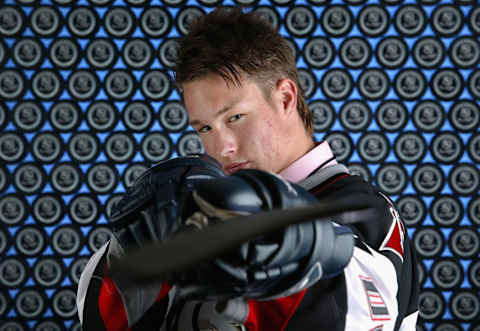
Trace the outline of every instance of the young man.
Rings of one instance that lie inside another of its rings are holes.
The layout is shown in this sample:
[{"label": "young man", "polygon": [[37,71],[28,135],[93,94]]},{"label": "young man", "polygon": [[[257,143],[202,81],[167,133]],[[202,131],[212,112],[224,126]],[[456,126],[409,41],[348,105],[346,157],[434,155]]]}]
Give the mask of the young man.
[{"label": "young man", "polygon": [[[93,256],[82,275],[77,300],[80,319],[85,329],[106,330],[414,330],[416,326],[418,289],[415,254],[398,214],[392,202],[357,176],[350,176],[346,167],[337,163],[327,142],[314,143],[312,118],[301,92],[294,58],[286,41],[260,17],[231,8],[219,8],[195,23],[179,49],[176,77],[192,126],[200,136],[207,154],[217,160],[227,177],[208,165],[177,159],[159,166],[128,192],[113,218],[117,236]],[[228,257],[201,266],[191,274],[179,275],[174,287],[164,282],[136,288],[113,281],[108,274],[109,260],[122,255],[122,250],[141,245],[139,226],[157,221],[161,241],[182,227],[171,220],[179,217],[184,223],[199,224],[206,219],[222,219],[229,215],[313,203],[307,190],[319,199],[340,197],[353,193],[364,193],[383,196],[388,213],[373,219],[355,220],[355,213],[327,221],[308,222],[247,243]],[[199,173],[211,179],[207,183],[181,184],[197,192],[193,209],[200,214],[170,211],[174,217],[158,217],[159,207],[150,207],[141,218],[131,205],[139,205],[138,196],[155,196],[156,203],[173,200],[158,188],[167,190],[175,182],[190,183]],[[182,287],[191,289],[194,300],[181,300]],[[161,183],[149,189],[157,177]],[[274,174],[296,184],[290,184]]]}]

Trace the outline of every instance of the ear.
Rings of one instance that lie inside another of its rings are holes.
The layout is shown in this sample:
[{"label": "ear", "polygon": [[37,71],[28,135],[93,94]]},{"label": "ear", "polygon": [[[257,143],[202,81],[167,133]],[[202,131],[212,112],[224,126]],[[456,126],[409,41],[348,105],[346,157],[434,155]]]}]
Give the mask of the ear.
[{"label": "ear", "polygon": [[297,88],[294,82],[290,79],[286,78],[281,78],[283,79],[278,80],[276,85],[276,89],[277,95],[279,99],[279,104],[281,109],[284,113],[288,115],[293,114],[297,112]]}]

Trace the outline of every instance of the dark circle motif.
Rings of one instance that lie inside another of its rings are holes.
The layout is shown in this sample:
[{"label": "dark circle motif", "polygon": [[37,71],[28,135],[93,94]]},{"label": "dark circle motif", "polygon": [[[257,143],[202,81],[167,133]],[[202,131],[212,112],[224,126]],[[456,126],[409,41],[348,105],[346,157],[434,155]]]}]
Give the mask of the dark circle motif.
[{"label": "dark circle motif", "polygon": [[124,70],[115,70],[108,73],[105,80],[105,90],[107,94],[112,98],[118,101],[123,101],[131,97],[135,90],[136,84],[134,76],[128,71]]},{"label": "dark circle motif", "polygon": [[88,7],[81,6],[69,11],[67,18],[67,26],[70,31],[72,35],[81,38],[86,38],[94,36],[98,28],[97,23],[100,21],[95,11]]},{"label": "dark circle motif", "polygon": [[100,214],[99,202],[93,196],[82,194],[74,197],[71,201],[68,209],[70,218],[78,224],[82,226],[86,225],[90,225],[97,220]]},{"label": "dark circle motif", "polygon": [[456,38],[450,46],[449,50],[449,54],[452,61],[455,67],[466,68],[472,68],[478,65],[480,58],[480,46],[479,42],[475,38],[469,37],[459,37],[461,38]]},{"label": "dark circle motif", "polygon": [[435,72],[430,82],[432,92],[437,97],[442,100],[451,100],[456,98],[462,93],[463,89],[463,78],[457,70],[451,69],[442,69]]},{"label": "dark circle motif", "polygon": [[153,47],[146,41],[141,39],[130,39],[124,46],[122,52],[122,56],[125,63],[131,68],[135,70],[144,69],[148,68],[152,62],[154,57],[153,51]]},{"label": "dark circle motif", "polygon": [[480,99],[480,70],[474,70],[469,74],[467,85],[468,83],[468,89],[471,95],[475,98]]},{"label": "dark circle motif", "polygon": [[475,230],[471,228],[463,227],[454,230],[449,239],[449,245],[452,252],[456,257],[463,259],[471,259],[478,256],[478,254],[480,251],[480,240],[479,236]]},{"label": "dark circle motif", "polygon": [[0,292],[0,314],[3,316],[5,316],[5,312],[10,308],[8,307],[10,304],[8,301],[10,301],[10,299],[9,297],[7,302],[7,296],[2,292]]},{"label": "dark circle motif", "polygon": [[[0,166],[0,192],[2,192],[8,187],[10,183],[9,184],[10,173],[2,166]],[[1,147],[1,143],[0,145]]]},{"label": "dark circle motif", "polygon": [[39,134],[34,137],[32,147],[33,155],[38,162],[47,163],[51,163],[57,161],[61,157],[61,153],[63,148],[61,139],[58,135],[48,132],[44,132]]},{"label": "dark circle motif", "polygon": [[0,327],[0,331],[23,331],[27,330],[25,326],[19,322],[14,320],[9,320],[11,321],[7,321],[1,326]]},{"label": "dark circle motif", "polygon": [[348,168],[350,175],[356,175],[362,177],[366,182],[370,183],[372,180],[372,174],[369,168],[365,165],[361,163],[355,162],[353,162],[348,164]]},{"label": "dark circle motif", "polygon": [[463,207],[460,201],[456,197],[452,196],[443,196],[436,197],[432,203],[430,209],[430,213],[433,221],[440,226],[447,227],[455,227],[459,223],[463,216]]},{"label": "dark circle motif", "polygon": [[311,98],[314,94],[316,90],[316,78],[312,71],[310,69],[304,68],[299,68],[298,71],[298,75],[300,84],[300,88],[302,92],[306,99],[307,99]]},{"label": "dark circle motif", "polygon": [[186,110],[184,106],[179,102],[175,101],[165,102],[159,111],[160,122],[162,126],[171,132],[178,132],[183,130],[187,127],[188,123],[188,115]]},{"label": "dark circle motif", "polygon": [[471,164],[461,163],[456,165],[450,172],[448,180],[449,180],[449,184],[455,193],[464,196],[468,196],[477,192],[480,184],[480,175],[478,169]]},{"label": "dark circle motif", "polygon": [[70,257],[76,254],[81,249],[82,241],[83,241],[80,232],[75,230],[73,227],[67,225],[65,226],[61,226],[56,228],[52,235],[51,240],[51,245],[54,251],[58,254],[63,257]]},{"label": "dark circle motif", "polygon": [[107,33],[114,38],[125,38],[129,36],[133,31],[135,27],[135,23],[136,19],[133,13],[126,7],[114,7],[109,9],[106,13],[104,17],[104,26]]},{"label": "dark circle motif", "polygon": [[413,185],[416,191],[421,194],[426,195],[432,195],[440,192],[444,185],[445,180],[443,172],[437,165],[429,163],[425,163],[414,169],[412,179]]},{"label": "dark circle motif", "polygon": [[480,301],[477,295],[468,291],[463,290],[458,292],[454,293],[450,300],[450,309],[454,317],[462,321],[473,321],[477,319],[480,313]]},{"label": "dark circle motif", "polygon": [[91,167],[87,172],[87,184],[91,191],[100,194],[106,194],[111,193],[116,186],[118,181],[118,174],[116,168],[112,168],[109,164],[103,163],[98,163]]},{"label": "dark circle motif", "polygon": [[312,112],[313,118],[313,127],[315,132],[323,132],[329,130],[333,124],[335,120],[335,112],[332,106],[329,102],[321,100],[314,100],[309,103],[308,109]]},{"label": "dark circle motif", "polygon": [[365,161],[371,163],[377,163],[381,162],[388,156],[390,148],[389,143],[385,135],[379,132],[370,132],[361,136],[358,142],[357,147],[361,158]]},{"label": "dark circle motif", "polygon": [[43,56],[43,48],[40,42],[34,39],[29,38],[25,38],[20,40],[14,45],[13,52],[13,59],[18,66],[25,68],[33,68],[41,64],[44,59]]},{"label": "dark circle motif", "polygon": [[379,100],[385,97],[388,92],[390,85],[389,79],[387,75],[384,71],[377,69],[368,69],[361,72],[359,77],[357,85],[360,95],[368,100]]},{"label": "dark circle motif", "polygon": [[18,33],[19,33],[24,29],[23,22],[26,22],[22,13],[18,8],[11,6],[3,6],[0,10],[0,34],[8,37],[12,37]]},{"label": "dark circle motif", "polygon": [[29,21],[30,25],[32,28],[33,32],[42,37],[52,37],[60,31],[61,25],[61,15],[58,10],[55,9],[55,7],[46,6],[42,6],[34,9],[30,16]]},{"label": "dark circle motif", "polygon": [[299,55],[300,52],[299,47],[293,38],[289,37],[286,37],[285,40],[288,46],[290,47],[292,54],[296,61],[298,61]]},{"label": "dark circle motif", "polygon": [[135,151],[135,144],[132,138],[128,135],[124,133],[114,133],[107,138],[105,145],[105,151],[108,158],[112,161],[116,163],[124,163],[130,161],[134,157]]},{"label": "dark circle motif", "polygon": [[187,132],[182,135],[178,141],[177,148],[178,154],[181,156],[187,156],[197,154],[201,154],[205,153],[204,147],[200,138],[196,132]]},{"label": "dark circle motif", "polygon": [[468,217],[472,225],[480,226],[480,199],[478,196],[469,200],[467,211],[468,209]]},{"label": "dark circle motif", "polygon": [[476,260],[478,261],[472,261],[469,266],[468,271],[468,276],[470,284],[478,289],[480,289],[480,260]]},{"label": "dark circle motif", "polygon": [[426,26],[427,22],[426,14],[422,7],[415,5],[406,5],[399,8],[395,13],[394,21],[394,25],[399,34],[406,37],[411,37],[419,35],[423,32]]},{"label": "dark circle motif", "polygon": [[151,7],[142,12],[140,20],[140,26],[142,30],[148,37],[153,38],[160,38],[166,35],[171,28],[172,24],[172,18],[169,12],[162,7],[154,6],[156,7]]},{"label": "dark circle motif", "polygon": [[419,134],[415,132],[406,132],[399,135],[396,139],[394,145],[394,149],[395,153],[401,162],[408,163],[416,163],[421,161],[425,155],[427,148],[427,144],[424,138]]},{"label": "dark circle motif", "polygon": [[50,257],[42,258],[37,261],[33,269],[33,275],[36,282],[43,287],[49,288],[58,286],[64,277],[64,272],[62,267],[58,260]]},{"label": "dark circle motif", "polygon": [[[455,322],[446,321],[448,322],[443,321],[442,322],[436,323],[432,330],[433,331],[462,331],[463,329],[460,325]],[[437,1],[439,0],[435,0]]]},{"label": "dark circle motif", "polygon": [[141,143],[141,152],[145,159],[146,160],[155,163],[162,161],[169,158],[172,152],[172,143],[170,139],[167,135],[157,132],[152,132],[144,136]]},{"label": "dark circle motif", "polygon": [[81,179],[82,175],[80,169],[72,164],[66,163],[61,163],[54,167],[50,174],[50,182],[54,190],[59,193],[64,194],[69,194],[73,193],[78,190],[81,184]]},{"label": "dark circle motif", "polygon": [[267,22],[277,30],[278,30],[281,24],[281,19],[279,14],[275,9],[275,7],[267,6],[257,6],[253,11],[256,15]]},{"label": "dark circle motif", "polygon": [[98,138],[92,134],[87,132],[80,132],[77,134],[72,135],[68,142],[68,151],[73,160],[79,163],[87,163],[91,162],[96,159],[99,153],[100,147]]},{"label": "dark circle motif", "polygon": [[413,123],[420,131],[427,132],[436,132],[441,128],[444,123],[445,119],[445,111],[441,104],[435,101],[431,100],[425,100],[416,104],[413,110],[412,119],[413,119]]},{"label": "dark circle motif", "polygon": [[85,70],[79,70],[71,74],[68,79],[68,90],[74,99],[77,99],[83,101],[93,99],[98,92],[100,83],[98,77],[94,74],[89,71]]},{"label": "dark circle motif", "polygon": [[62,289],[58,291],[53,295],[52,305],[54,313],[64,319],[69,319],[73,317],[77,313],[76,298],[76,293],[71,289]]},{"label": "dark circle motif", "polygon": [[476,35],[480,34],[480,8],[478,7],[474,7],[470,9],[469,14],[468,24],[471,32]]},{"label": "dark circle motif", "polygon": [[62,200],[57,196],[53,194],[46,194],[38,197],[35,201],[33,205],[33,216],[36,221],[42,225],[49,226],[53,225],[59,222],[63,218],[65,208]]},{"label": "dark circle motif", "polygon": [[381,103],[378,108],[376,112],[376,119],[377,123],[381,129],[390,132],[395,132],[400,130],[404,128],[407,124],[409,115],[408,111],[403,103],[395,100],[388,100]]},{"label": "dark circle motif", "polygon": [[402,38],[388,36],[390,37],[386,37],[379,42],[376,48],[376,57],[378,62],[385,67],[389,69],[394,69],[402,67],[406,62],[408,58],[409,53],[408,46]]},{"label": "dark circle motif", "polygon": [[[364,38],[356,37],[352,37],[347,39],[341,44],[340,49],[340,59],[346,67],[355,69],[363,67],[367,65],[370,61],[372,54],[372,50],[368,42]],[[330,65],[333,59],[334,55],[334,47],[330,51],[330,62],[326,66]]]},{"label": "dark circle motif", "polygon": [[55,66],[64,69],[69,69],[73,68],[77,65],[80,58],[80,49],[74,40],[69,39],[65,38],[61,38],[54,41],[51,45],[49,51],[49,57]]},{"label": "dark circle motif", "polygon": [[162,43],[159,48],[159,58],[162,65],[167,68],[172,69],[175,67],[175,63],[177,58],[179,43],[176,39],[170,39],[166,38]]},{"label": "dark circle motif", "polygon": [[114,105],[105,101],[98,101],[91,103],[87,110],[86,119],[88,124],[93,130],[102,132],[109,131],[114,127],[117,121],[117,111]]},{"label": "dark circle motif", "polygon": [[357,23],[359,28],[362,33],[369,37],[376,37],[380,36],[386,32],[390,25],[389,14],[385,8],[381,6],[377,5],[369,5],[364,7],[363,7],[358,15]]},{"label": "dark circle motif", "polygon": [[73,261],[70,266],[70,271],[69,273],[70,279],[74,285],[77,285],[79,282],[81,274],[83,271],[88,261],[88,257],[80,257]]},{"label": "dark circle motif", "polygon": [[27,216],[27,202],[13,195],[5,195],[0,198],[0,221],[10,226],[14,226],[19,224],[25,220]]},{"label": "dark circle motif", "polygon": [[23,159],[26,153],[26,146],[25,138],[15,133],[8,132],[0,135],[0,161],[7,163],[15,163]]},{"label": "dark circle motif", "polygon": [[102,226],[101,227],[97,227],[91,231],[89,232],[87,242],[88,240],[88,246],[91,251],[91,252],[95,252],[99,249],[109,241],[113,235],[110,229],[106,227]]},{"label": "dark circle motif", "polygon": [[57,72],[46,69],[48,70],[37,71],[34,75],[32,81],[32,90],[35,95],[39,98],[48,101],[54,99],[60,95],[62,91],[63,85],[63,81],[61,76]]},{"label": "dark circle motif", "polygon": [[20,192],[24,192],[26,194],[34,194],[40,192],[44,186],[46,181],[46,175],[44,169],[32,163],[25,163],[15,169],[14,175],[13,182],[15,186]]},{"label": "dark circle motif", "polygon": [[430,145],[432,154],[436,161],[446,164],[451,164],[457,162],[461,157],[463,153],[463,143],[461,139],[458,135],[453,132],[442,132],[435,136],[432,141]]},{"label": "dark circle motif", "polygon": [[61,325],[60,322],[56,322],[55,320],[44,320],[35,325],[34,331],[64,331],[65,329],[62,323]]},{"label": "dark circle motif", "polygon": [[438,39],[434,37],[423,37],[415,42],[413,49],[413,59],[417,65],[421,67],[421,68],[430,69],[438,68],[443,62],[446,56],[446,52],[444,44]]},{"label": "dark circle motif", "polygon": [[25,92],[25,79],[21,73],[14,70],[8,69],[0,71],[0,96],[3,100],[7,100],[20,99],[21,95]]},{"label": "dark circle motif", "polygon": [[438,229],[430,227],[424,227],[418,230],[414,233],[413,238],[414,247],[421,258],[430,258],[439,257],[444,248],[445,244],[443,235]]},{"label": "dark circle motif", "polygon": [[152,100],[159,100],[166,99],[170,93],[172,88],[172,85],[170,81],[170,77],[165,72],[158,70],[151,70],[146,74],[142,76],[141,83],[141,90],[144,95],[148,98]]},{"label": "dark circle motif", "polygon": [[294,6],[286,13],[285,20],[285,25],[288,32],[293,36],[299,38],[305,37],[310,35],[315,29],[317,20],[315,14],[312,9],[306,6]]},{"label": "dark circle motif", "polygon": [[[0,254],[2,254],[3,255],[10,246],[11,244],[11,240],[9,234],[7,237],[6,230],[0,230]],[[0,308],[0,314],[2,313]]]},{"label": "dark circle motif", "polygon": [[77,105],[72,102],[62,101],[55,104],[51,109],[49,113],[50,117],[50,122],[54,129],[63,132],[67,132],[76,129],[80,125],[81,119],[81,113]]},{"label": "dark circle motif", "polygon": [[445,310],[445,300],[441,294],[436,291],[430,290],[423,290],[419,295],[419,317],[425,320],[429,321],[433,321],[438,320],[439,317],[442,316]]},{"label": "dark circle motif", "polygon": [[320,84],[324,95],[328,98],[334,100],[339,100],[346,99],[351,93],[353,89],[353,79],[349,72],[339,69],[332,69],[327,72],[321,79]]},{"label": "dark circle motif", "polygon": [[385,192],[389,195],[397,195],[403,192],[408,182],[408,175],[405,169],[401,166],[397,164],[387,164],[381,166],[377,171],[375,176],[376,182],[381,191]]},{"label": "dark circle motif", "polygon": [[464,276],[462,267],[458,261],[451,259],[442,259],[434,262],[430,269],[431,273],[431,277],[433,282],[435,286],[443,290],[450,290],[460,286]]},{"label": "dark circle motif", "polygon": [[118,57],[117,50],[115,44],[111,40],[104,38],[92,40],[89,44],[86,49],[86,58],[89,65],[96,69],[107,69],[112,67],[115,63]]},{"label": "dark circle motif", "polygon": [[464,22],[464,18],[462,13],[459,8],[453,5],[447,4],[445,5],[437,6],[431,14],[431,24],[432,28],[436,33],[442,37],[450,37],[458,33],[462,28]]},{"label": "dark circle motif", "polygon": [[40,316],[46,307],[44,306],[46,305],[44,296],[36,290],[32,289],[29,289],[22,291],[16,296],[15,301],[15,307],[18,314],[24,318],[30,319],[34,319]]},{"label": "dark circle motif", "polygon": [[181,35],[187,35],[191,25],[200,17],[205,14],[203,10],[199,7],[189,6],[191,7],[184,7],[176,16],[176,25],[178,30]]},{"label": "dark circle motif", "polygon": [[350,136],[342,132],[337,132],[335,131],[328,134],[325,139],[329,144],[331,148],[334,155],[339,162],[344,162],[348,161],[351,156],[353,152],[353,142]]},{"label": "dark circle motif", "polygon": [[137,178],[149,168],[144,165],[145,164],[132,164],[127,167],[123,174],[123,181],[126,188],[132,185]]},{"label": "dark circle motif", "polygon": [[124,109],[123,114],[123,121],[126,127],[132,131],[139,132],[146,131],[152,124],[153,114],[152,116],[153,110],[149,103],[137,101],[131,103]]},{"label": "dark circle motif", "polygon": [[394,81],[394,88],[397,95],[401,98],[409,101],[419,99],[425,92],[427,85],[427,81],[425,76],[420,70],[414,69],[406,69],[401,71],[395,76]]},{"label": "dark circle motif", "polygon": [[335,37],[340,37],[345,35],[349,33],[353,26],[353,16],[350,10],[346,6],[334,5],[325,9],[322,14],[320,20],[321,25],[326,34]]},{"label": "dark circle motif", "polygon": [[112,194],[107,200],[105,204],[105,209],[104,207],[103,213],[107,220],[108,221],[110,217],[112,208],[116,203],[122,199],[122,195],[118,194]]},{"label": "dark circle motif", "polygon": [[471,132],[475,131],[478,127],[480,122],[480,110],[479,106],[475,103],[469,100],[461,100],[454,103],[449,112],[449,120],[453,127],[457,130],[463,132]]},{"label": "dark circle motif", "polygon": [[361,131],[366,130],[369,125],[371,121],[372,115],[372,111],[366,103],[359,100],[353,100],[343,104],[340,110],[340,121],[343,127],[348,131],[357,132]]},{"label": "dark circle motif", "polygon": [[396,201],[397,207],[402,220],[404,221],[406,226],[409,227],[420,226],[426,217],[427,209],[425,202],[417,196],[411,195],[405,195],[401,197]]},{"label": "dark circle motif", "polygon": [[322,37],[313,37],[307,41],[302,51],[306,63],[311,67],[318,69],[325,68],[329,66],[333,61],[335,57],[335,48],[333,44],[329,39]]},{"label": "dark circle motif", "polygon": [[20,102],[14,107],[13,112],[13,121],[16,127],[23,131],[30,132],[36,131],[40,129],[44,122],[44,111],[40,103],[31,101],[27,101],[23,102]]},{"label": "dark circle motif", "polygon": [[28,225],[21,228],[15,235],[15,247],[20,253],[29,257],[35,256],[40,254],[44,249],[46,245],[45,240],[46,235],[45,232],[36,227]]},{"label": "dark circle motif", "polygon": [[7,257],[0,262],[0,284],[8,288],[17,288],[21,286],[27,279],[27,265],[20,260],[14,257]]}]

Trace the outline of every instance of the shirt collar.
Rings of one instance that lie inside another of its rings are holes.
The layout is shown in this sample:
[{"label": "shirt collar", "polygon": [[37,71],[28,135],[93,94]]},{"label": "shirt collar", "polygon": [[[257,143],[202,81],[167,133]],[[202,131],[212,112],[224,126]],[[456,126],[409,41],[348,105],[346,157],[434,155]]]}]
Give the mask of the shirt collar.
[{"label": "shirt collar", "polygon": [[318,143],[315,147],[304,155],[295,161],[289,166],[278,174],[287,180],[292,182],[297,183],[303,180],[308,177],[311,173],[318,169],[337,164],[335,158],[327,141],[323,141]]}]

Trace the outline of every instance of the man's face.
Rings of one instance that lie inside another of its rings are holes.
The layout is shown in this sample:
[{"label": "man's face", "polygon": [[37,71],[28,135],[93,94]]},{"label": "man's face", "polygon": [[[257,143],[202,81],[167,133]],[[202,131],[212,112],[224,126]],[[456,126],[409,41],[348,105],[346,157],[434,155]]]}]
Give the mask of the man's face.
[{"label": "man's face", "polygon": [[267,101],[259,86],[253,80],[243,79],[241,86],[226,83],[220,76],[212,74],[205,77],[184,84],[184,99],[191,125],[198,133],[201,138],[206,153],[218,160],[228,174],[246,168],[260,169],[277,173],[294,161],[292,148],[291,137],[287,134],[288,128],[292,126],[292,112],[285,111],[284,92],[278,86],[274,87],[271,96],[271,100]]}]

